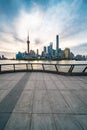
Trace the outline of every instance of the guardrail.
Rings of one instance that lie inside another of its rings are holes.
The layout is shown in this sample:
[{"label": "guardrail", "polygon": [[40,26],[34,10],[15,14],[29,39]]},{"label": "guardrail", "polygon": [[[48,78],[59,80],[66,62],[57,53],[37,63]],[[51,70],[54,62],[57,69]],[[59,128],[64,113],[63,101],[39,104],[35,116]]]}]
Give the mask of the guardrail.
[{"label": "guardrail", "polygon": [[0,73],[13,72],[24,72],[22,71],[31,72],[35,72],[33,71],[37,72],[35,71],[42,72],[48,72],[61,74],[72,75],[87,75],[87,64],[53,64],[39,63],[15,63],[13,64],[0,64]]}]

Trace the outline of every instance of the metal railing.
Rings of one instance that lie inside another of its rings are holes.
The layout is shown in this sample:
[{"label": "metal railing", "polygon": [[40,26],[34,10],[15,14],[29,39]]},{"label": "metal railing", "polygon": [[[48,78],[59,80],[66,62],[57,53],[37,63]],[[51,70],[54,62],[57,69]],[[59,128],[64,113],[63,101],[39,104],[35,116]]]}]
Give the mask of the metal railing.
[{"label": "metal railing", "polygon": [[61,74],[72,75],[87,75],[87,64],[53,64],[39,63],[15,63],[13,64],[0,64],[0,73],[11,72],[20,72],[18,71],[22,72],[20,71],[24,72],[22,71],[31,72],[35,72],[33,71],[37,72],[35,71],[42,72],[48,72]]}]

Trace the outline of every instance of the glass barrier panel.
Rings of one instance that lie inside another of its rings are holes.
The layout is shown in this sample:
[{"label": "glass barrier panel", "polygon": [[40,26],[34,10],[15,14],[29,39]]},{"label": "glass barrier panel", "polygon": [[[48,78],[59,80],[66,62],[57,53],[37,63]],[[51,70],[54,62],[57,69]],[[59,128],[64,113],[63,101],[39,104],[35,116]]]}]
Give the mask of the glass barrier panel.
[{"label": "glass barrier panel", "polygon": [[82,70],[84,70],[86,66],[84,65],[80,66],[74,66],[74,68],[72,72],[78,72],[79,73],[84,71]]}]

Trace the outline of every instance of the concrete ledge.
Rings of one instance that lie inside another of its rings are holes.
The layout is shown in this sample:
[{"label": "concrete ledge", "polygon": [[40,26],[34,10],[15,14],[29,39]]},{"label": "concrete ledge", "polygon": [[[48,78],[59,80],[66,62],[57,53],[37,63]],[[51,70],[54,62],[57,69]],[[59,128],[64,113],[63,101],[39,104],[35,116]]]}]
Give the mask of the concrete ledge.
[{"label": "concrete ledge", "polygon": [[73,73],[67,72],[60,72],[47,70],[16,70],[14,71],[10,70],[8,71],[4,71],[0,72],[0,74],[9,73],[23,72],[38,72],[49,73],[62,75],[71,76],[87,76],[87,72],[71,72]]}]

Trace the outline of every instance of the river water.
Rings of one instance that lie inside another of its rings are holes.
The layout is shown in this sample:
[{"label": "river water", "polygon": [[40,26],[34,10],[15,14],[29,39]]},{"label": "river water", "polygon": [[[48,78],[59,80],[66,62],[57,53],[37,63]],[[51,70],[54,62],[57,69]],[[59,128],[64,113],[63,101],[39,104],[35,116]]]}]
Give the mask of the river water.
[{"label": "river water", "polygon": [[68,60],[54,61],[48,60],[50,61],[46,60],[37,60],[31,61],[17,60],[0,60],[0,64],[6,64],[19,63],[46,63],[53,64],[51,63],[56,64],[87,64],[87,61],[82,61]]}]

